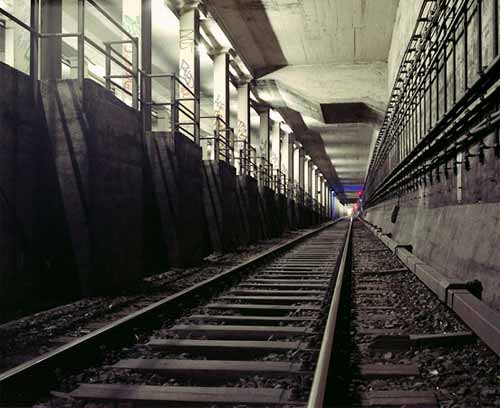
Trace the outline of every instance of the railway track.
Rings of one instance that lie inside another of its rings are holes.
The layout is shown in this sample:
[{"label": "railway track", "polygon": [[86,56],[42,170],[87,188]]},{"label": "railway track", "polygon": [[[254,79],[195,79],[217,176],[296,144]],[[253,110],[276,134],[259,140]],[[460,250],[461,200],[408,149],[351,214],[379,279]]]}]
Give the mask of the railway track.
[{"label": "railway track", "polygon": [[335,357],[335,377],[332,382],[345,392],[337,393],[333,407],[403,407],[408,408],[467,407],[500,407],[500,360],[478,337],[409,270],[398,259],[383,242],[374,236],[359,220],[353,222],[353,265],[345,279],[348,283],[340,314],[344,320],[338,324],[335,342],[336,348],[345,352],[343,362]]},{"label": "railway track", "polygon": [[[264,263],[256,268],[253,262],[225,273],[223,277],[211,279],[179,294],[166,313],[154,314],[155,308],[150,306],[149,320],[156,320],[160,327],[152,336],[131,346],[114,361],[77,377],[80,384],[66,394],[78,406],[85,402],[127,403],[151,406],[202,407],[266,406],[297,406],[322,407],[324,397],[337,310],[342,277],[346,264],[351,227],[351,222],[344,220],[310,234],[307,238],[277,250],[278,255],[269,250]],[[27,379],[34,385],[47,369],[54,369],[62,360],[60,354],[53,364],[34,365],[31,373],[29,363],[18,379],[14,379],[16,372],[8,373],[7,377],[18,391],[17,395],[7,390],[8,382],[0,376],[0,390],[3,401],[16,398]],[[129,338],[138,331],[125,319],[121,332]],[[111,349],[117,338],[116,334],[99,339]],[[80,361],[85,352],[79,351]],[[75,354],[70,353],[65,357],[70,358]]]}]

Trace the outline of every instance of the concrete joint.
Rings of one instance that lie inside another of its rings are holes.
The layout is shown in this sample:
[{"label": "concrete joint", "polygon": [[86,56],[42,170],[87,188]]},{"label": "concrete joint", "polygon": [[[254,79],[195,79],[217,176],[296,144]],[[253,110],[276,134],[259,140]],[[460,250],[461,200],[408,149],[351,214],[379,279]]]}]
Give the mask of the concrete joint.
[{"label": "concrete joint", "polygon": [[181,15],[194,9],[198,8],[201,2],[200,0],[174,0],[174,7],[178,10]]},{"label": "concrete joint", "polygon": [[250,83],[251,82],[253,78],[250,76],[246,75],[242,75],[242,76],[238,78],[237,83],[238,86],[242,86]]},{"label": "concrete joint", "polygon": [[230,49],[226,47],[214,47],[213,49],[208,52],[209,56],[214,57],[225,54],[229,53]]}]

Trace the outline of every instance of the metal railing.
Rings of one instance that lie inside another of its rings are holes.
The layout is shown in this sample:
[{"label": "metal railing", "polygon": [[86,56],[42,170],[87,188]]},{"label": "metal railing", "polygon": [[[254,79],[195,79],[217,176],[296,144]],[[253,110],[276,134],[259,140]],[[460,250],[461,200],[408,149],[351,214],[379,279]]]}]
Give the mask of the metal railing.
[{"label": "metal railing", "polygon": [[300,185],[296,185],[295,190],[295,199],[296,203],[303,204],[304,204],[304,190]]},{"label": "metal railing", "polygon": [[[106,74],[104,78],[107,87],[109,90],[112,84],[128,95],[132,97],[132,106],[137,109],[138,107],[138,90],[139,78],[138,55],[138,38],[133,36],[126,30],[122,27],[121,23],[116,20],[103,8],[95,0],[78,0],[77,5],[77,32],[63,32],[43,33],[39,31],[39,26],[38,3],[36,0],[31,6],[30,26],[26,24],[4,9],[0,7],[0,13],[8,18],[18,25],[30,32],[31,37],[30,48],[30,75],[35,85],[38,78],[39,57],[38,52],[40,39],[48,39],[77,38],[77,79],[83,80],[85,76],[85,44],[89,45],[104,55],[106,63]],[[105,43],[104,48],[85,35],[85,8],[87,3],[91,5],[110,23],[129,39],[125,40]],[[113,45],[126,43],[132,44],[132,60],[129,60],[113,48]],[[118,78],[128,78],[132,80],[132,90],[128,90],[112,80]],[[112,61],[127,73],[120,75],[111,75],[111,65]]]},{"label": "metal railing", "polygon": [[[128,95],[132,98],[132,106],[137,109],[138,107],[138,49],[138,40],[135,36],[134,39],[105,42],[104,54],[105,58],[105,77],[104,75],[106,89],[113,90],[112,85]],[[132,61],[128,60],[113,47],[116,45],[124,45],[127,44],[132,44]],[[117,83],[114,79],[132,79],[132,90],[128,90],[123,86]],[[118,75],[112,75],[111,71],[112,61],[126,72],[128,74]],[[95,48],[100,49],[99,46],[92,44]],[[118,59],[122,59],[121,63]]]},{"label": "metal railing", "polygon": [[[141,104],[146,105],[152,108],[157,107],[165,107],[169,110],[170,116],[170,131],[180,133],[194,141],[196,144],[200,144],[200,99],[176,74],[150,74],[142,73],[141,80],[142,83],[147,80],[158,79],[164,79],[169,82],[170,96],[170,101],[148,101],[141,99]],[[144,114],[152,115],[150,110],[144,108]]]},{"label": "metal railing", "polygon": [[309,208],[311,209],[313,208],[312,201],[313,201],[312,198],[311,194],[306,192],[304,196],[304,205]]},{"label": "metal railing", "polygon": [[235,144],[234,148],[235,152],[235,166],[238,170],[240,175],[246,175],[256,177],[257,173],[256,153],[256,149],[249,144],[247,140],[241,139],[243,140],[235,140]]},{"label": "metal railing", "polygon": [[[432,180],[432,172],[438,173],[452,161],[456,161],[457,154],[467,154],[467,150],[473,146],[480,148],[485,144],[482,136],[470,138],[470,131],[498,106],[496,101],[488,96],[495,92],[499,77],[500,58],[498,37],[499,27],[499,14],[496,6],[483,9],[483,0],[449,0],[435,1],[425,0],[393,87],[385,118],[376,141],[365,183],[367,205],[371,206],[382,200],[403,190],[413,189],[428,177]],[[495,147],[500,157],[500,143],[495,141]],[[489,41],[484,33],[489,30],[492,34]],[[498,133],[498,127],[491,126],[490,131]],[[484,160],[480,154],[477,159]]]},{"label": "metal railing", "polygon": [[222,160],[233,166],[234,162],[234,130],[230,127],[228,127],[225,121],[219,116],[201,116],[200,121],[211,121],[207,126],[200,127],[202,128],[200,129],[213,127],[212,136],[209,131],[199,139],[202,147],[203,157],[204,160]]},{"label": "metal railing", "polygon": [[267,159],[265,157],[261,157],[260,159],[259,170],[259,183],[262,187],[273,188],[273,166],[271,162]]},{"label": "metal railing", "polygon": [[276,193],[282,194],[286,194],[287,190],[287,175],[277,168],[275,171],[274,180],[274,189]]},{"label": "metal railing", "polygon": [[[138,60],[139,50],[139,38],[133,36],[124,28],[120,22],[116,20],[102,7],[95,0],[78,0],[78,28],[79,35],[78,58],[78,79],[84,79],[84,62],[85,58],[84,47],[85,42],[104,55],[105,59],[105,67],[106,73],[104,77],[106,88],[110,90],[112,84],[123,92],[131,97],[132,101],[132,106],[135,110],[139,108],[139,66]],[[86,2],[92,5],[101,15],[121,32],[128,39],[106,42],[104,44],[104,48],[86,36],[85,35],[85,19],[84,15]],[[113,47],[115,45],[124,45],[127,44],[132,44],[132,60],[128,59]],[[114,79],[131,79],[133,89],[129,90],[112,80]],[[112,75],[111,70],[111,62],[117,65],[126,73],[121,75]]]},{"label": "metal railing", "polygon": [[293,180],[289,179],[287,185],[287,198],[290,200],[294,200],[295,198],[294,196],[295,184]]},{"label": "metal railing", "polygon": [[39,34],[38,30],[39,24],[38,11],[38,7],[32,6],[30,12],[30,25],[25,23],[3,8],[0,7],[0,15],[7,17],[11,21],[25,30],[30,33],[30,66],[29,73],[32,80],[32,94],[35,101],[37,100],[37,93],[38,89],[37,85],[39,60],[38,59],[38,40]]},{"label": "metal railing", "polygon": [[319,213],[319,204],[318,200],[313,198],[312,201],[312,206],[313,210],[317,213]]}]

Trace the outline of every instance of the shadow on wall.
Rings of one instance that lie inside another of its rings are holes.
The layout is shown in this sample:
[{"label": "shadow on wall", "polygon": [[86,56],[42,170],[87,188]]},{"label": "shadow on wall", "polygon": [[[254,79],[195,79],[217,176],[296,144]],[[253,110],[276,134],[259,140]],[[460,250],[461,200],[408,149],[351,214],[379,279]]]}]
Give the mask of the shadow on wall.
[{"label": "shadow on wall", "polygon": [[74,258],[59,191],[54,160],[54,151],[50,143],[46,123],[40,111],[35,108],[31,88],[31,82],[27,76],[5,65],[0,63],[0,81],[2,88],[0,102],[0,272],[0,321],[29,312],[34,305],[48,307],[77,296],[80,292],[75,267]]},{"label": "shadow on wall", "polygon": [[41,82],[41,93],[55,167],[77,269],[80,287],[83,294],[112,293],[124,288],[139,278],[143,272],[142,221],[142,197],[143,157],[140,120],[138,113],[124,104],[93,81],[59,80]]}]

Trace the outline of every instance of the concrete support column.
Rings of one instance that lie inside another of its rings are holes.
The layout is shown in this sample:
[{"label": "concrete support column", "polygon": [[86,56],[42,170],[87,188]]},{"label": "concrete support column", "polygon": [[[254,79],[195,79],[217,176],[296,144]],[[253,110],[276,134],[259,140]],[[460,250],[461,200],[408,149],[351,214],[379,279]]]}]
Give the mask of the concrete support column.
[{"label": "concrete support column", "polygon": [[324,216],[326,216],[327,198],[327,182],[325,178],[323,178],[323,181],[322,186],[323,190],[322,194],[324,211]]},{"label": "concrete support column", "polygon": [[[199,0],[185,1],[183,6],[179,11],[179,79],[186,85],[187,89],[181,86],[179,90],[179,98],[192,98],[191,92],[198,96],[200,95],[200,64],[198,47],[200,40],[200,24],[198,4],[199,6]],[[195,114],[195,102],[184,102],[185,107]],[[186,118],[184,119],[181,112],[179,121],[183,122],[190,121]]]},{"label": "concrete support column", "polygon": [[247,159],[249,159],[247,150],[245,152],[245,146],[249,146],[250,142],[250,91],[249,80],[245,79],[238,84],[238,101],[237,124],[236,130],[235,153],[238,174],[242,174],[249,171]]},{"label": "concrete support column", "polygon": [[315,183],[314,198],[318,203],[319,205],[320,201],[320,173],[318,168],[316,168],[314,174]]},{"label": "concrete support column", "polygon": [[303,168],[304,174],[304,193],[310,195],[311,193],[311,189],[310,170],[310,166],[311,160],[310,156],[306,155],[305,154],[304,160],[304,164]]},{"label": "concrete support column", "polygon": [[264,160],[269,161],[270,157],[270,111],[269,107],[258,107],[257,111],[259,115],[259,147],[258,156],[264,159]]},{"label": "concrete support column", "polygon": [[305,153],[302,147],[299,151],[299,185],[302,189],[304,192],[305,188],[305,174],[304,169],[305,157]]},{"label": "concrete support column", "polygon": [[287,132],[283,131],[281,138],[281,170],[285,175],[288,186],[293,178],[293,166],[291,165],[292,161],[292,145],[293,135]]},{"label": "concrete support column", "polygon": [[271,163],[273,167],[273,174],[277,175],[277,170],[280,170],[281,166],[281,124],[273,120],[271,128],[270,145],[271,143],[270,153]]},{"label": "concrete support column", "polygon": [[322,176],[321,181],[321,214],[323,218],[325,215],[326,199],[325,201],[326,195],[325,197],[326,187],[326,181],[324,177],[325,176]]},{"label": "concrete support column", "polygon": [[301,145],[297,142],[295,142],[293,146],[293,171],[294,183],[298,186],[300,186],[300,154]]},{"label": "concrete support column", "polygon": [[270,108],[267,106],[257,106],[256,109],[259,115],[259,140],[257,152],[258,160],[260,169],[259,174],[260,181],[261,187],[265,181],[266,176],[267,166],[270,161]]},{"label": "concrete support column", "polygon": [[226,127],[230,128],[230,98],[229,94],[230,90],[229,83],[230,80],[229,75],[229,54],[227,49],[220,49],[215,52],[213,61],[214,63],[214,89],[213,102],[214,116],[218,117],[224,121]]},{"label": "concrete support column", "polygon": [[326,182],[325,201],[326,211],[326,215],[327,219],[330,219],[330,187],[328,183],[329,182]]},{"label": "concrete support column", "polygon": [[[61,59],[62,55],[62,38],[54,37],[56,38],[49,38],[41,39],[40,44],[40,79],[60,79],[62,75]],[[41,5],[41,23],[40,28],[42,33],[62,33],[62,0],[41,0],[40,7]]]},{"label": "concrete support column", "polygon": [[318,201],[320,205],[320,210],[323,203],[323,178],[321,173],[318,173],[318,190],[317,195]]},{"label": "concrete support column", "polygon": [[281,132],[280,150],[281,162],[280,170],[286,175],[288,181],[289,169],[288,165],[289,159],[289,133],[282,131]]}]

